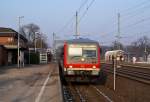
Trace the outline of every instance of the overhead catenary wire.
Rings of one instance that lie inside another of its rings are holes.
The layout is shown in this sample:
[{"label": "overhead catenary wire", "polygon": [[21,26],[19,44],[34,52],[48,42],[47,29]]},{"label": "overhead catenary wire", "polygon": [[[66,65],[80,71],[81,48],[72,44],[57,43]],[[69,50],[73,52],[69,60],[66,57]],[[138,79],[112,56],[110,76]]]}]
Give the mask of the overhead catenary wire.
[{"label": "overhead catenary wire", "polygon": [[[147,21],[150,20],[150,17],[146,17],[148,18],[144,18],[131,24],[127,25],[122,27],[122,29],[130,28],[134,26]],[[110,32],[105,34],[107,35],[102,35],[105,36],[116,32],[114,31]]]},{"label": "overhead catenary wire", "polygon": [[78,10],[77,9],[78,14],[82,9],[88,2],[90,0],[85,0],[80,6]]},{"label": "overhead catenary wire", "polygon": [[132,11],[133,10],[137,9],[142,6],[146,6],[144,5],[147,4],[149,2],[150,2],[149,0],[144,0],[144,1],[137,4],[133,6],[120,11],[121,12],[128,13]]},{"label": "overhead catenary wire", "polygon": [[[139,32],[141,33],[138,32],[133,34],[132,32],[129,36],[126,36],[122,37],[123,43],[124,41],[127,42],[125,41],[130,39],[132,40],[135,39],[133,40],[139,39],[139,38],[144,36],[149,37],[149,36],[145,35],[150,33],[150,31],[145,31],[147,32]],[[133,43],[135,41],[130,42]],[[136,35],[136,36],[135,37],[135,35]]]},{"label": "overhead catenary wire", "polygon": [[136,25],[144,22],[150,20],[150,17],[146,17],[148,18],[144,18],[131,24],[127,25],[121,28],[123,28],[123,29],[127,28],[131,27],[130,28]]},{"label": "overhead catenary wire", "polygon": [[[139,16],[140,15],[144,13],[144,15],[149,7],[150,9],[150,1],[148,0],[145,1],[140,3],[139,3],[136,5],[132,7],[128,8],[123,11],[121,11],[121,15],[122,15],[121,19],[123,23],[129,21],[131,18],[132,20],[132,17],[136,16],[136,19],[138,16],[138,18],[140,17],[140,19],[136,21],[134,20],[135,22],[131,21],[133,22],[132,24],[130,20],[130,22],[128,25],[127,22],[125,26],[121,26],[122,31],[123,30],[129,28],[136,27],[136,25],[140,25],[144,23],[145,22],[149,21],[150,19],[150,17]],[[126,39],[132,38],[136,35],[135,34],[143,34],[150,33],[150,32],[142,32],[138,33],[135,33],[134,36],[132,35],[134,34],[132,34],[128,36],[121,36],[121,38]],[[117,29],[112,31],[108,33],[107,32],[104,36],[103,34],[102,37],[109,37],[109,35],[115,35],[117,33]]]},{"label": "overhead catenary wire", "polygon": [[66,28],[67,28],[70,23],[71,25],[71,22],[73,22],[75,15],[73,15],[65,24],[60,30],[55,33],[60,33],[61,32]]},{"label": "overhead catenary wire", "polygon": [[[133,12],[133,10],[138,9],[142,9],[138,7],[144,6],[145,6],[146,3],[146,6],[148,2],[150,2],[149,0],[144,0],[144,1],[137,4],[133,6],[120,11],[119,11],[123,16],[121,17],[125,18],[123,17],[128,15],[126,14],[130,12],[132,14],[131,12]],[[149,4],[148,6],[150,6]],[[142,7],[144,8],[146,7]],[[143,0],[141,0],[141,1],[142,1]],[[110,23],[109,22],[109,24],[110,24]]]},{"label": "overhead catenary wire", "polygon": [[[130,21],[130,19],[135,18],[133,17],[137,17],[142,14],[146,12],[146,8],[150,8],[150,1],[148,0],[145,1],[134,6],[125,10],[123,11],[125,12],[121,12],[123,22]],[[129,18],[129,19],[128,20],[128,18]]]},{"label": "overhead catenary wire", "polygon": [[91,7],[95,0],[92,0],[88,6],[87,5],[86,9],[81,16],[79,20],[79,24],[83,18],[84,18],[88,11],[90,7]]},{"label": "overhead catenary wire", "polygon": [[[148,3],[150,2],[149,0],[145,0],[145,1],[139,3],[133,6],[128,8],[121,11],[121,16],[122,14],[121,19],[121,21],[122,19],[124,24],[125,21],[129,21],[129,19],[126,19],[130,17],[130,19],[134,16],[136,16],[137,13],[138,14],[140,13],[136,12],[136,14],[134,12],[132,12],[136,10],[137,12],[137,10],[142,9],[142,11],[143,11],[144,8],[149,8],[150,6]],[[104,36],[109,35],[115,32],[115,30],[112,31],[105,34],[107,35],[102,35]],[[142,13],[146,12],[145,11],[144,9],[144,12],[141,12]],[[110,26],[110,21],[109,24]],[[148,4],[148,5],[147,6],[147,4]],[[134,15],[133,14],[134,13]]]},{"label": "overhead catenary wire", "polygon": [[[65,27],[66,29],[69,25],[70,24],[71,24],[76,16],[74,13],[72,17],[71,15],[71,17],[64,25],[61,29],[56,32],[57,33],[59,33],[65,30]],[[83,4],[82,2],[81,4],[77,10],[76,10],[79,14],[83,8],[88,2],[90,0],[84,0]]]},{"label": "overhead catenary wire", "polygon": [[[139,14],[146,12],[145,8],[150,8],[150,4],[147,3],[150,3],[150,1],[149,0],[147,0],[137,5],[132,7],[133,8],[133,10],[136,10],[136,11],[132,12],[132,9],[131,9],[131,12],[129,11],[128,14],[125,13],[123,12],[121,14],[122,14],[122,19],[124,23],[125,21],[128,21],[134,17],[136,16],[137,17]],[[144,6],[142,8],[136,8],[136,7]],[[136,22],[142,22],[143,21],[143,19],[139,21]],[[127,19],[127,18],[130,18],[130,19]],[[146,5],[144,5],[145,3]],[[130,10],[129,8],[128,10]],[[133,24],[133,25],[135,25]],[[147,4],[148,4],[148,5]],[[138,12],[137,11],[138,11]],[[140,11],[140,12],[139,12]],[[137,14],[138,14],[138,15]],[[144,20],[145,21],[145,20]],[[137,23],[138,24],[138,23]]]},{"label": "overhead catenary wire", "polygon": [[83,14],[78,21],[78,16],[79,12],[77,10],[76,15],[76,34],[75,35],[77,39],[79,35],[78,27],[79,29],[79,24],[81,20],[86,14],[90,7],[91,7],[95,0],[92,0],[88,6],[87,4],[87,7]]},{"label": "overhead catenary wire", "polygon": [[[122,29],[124,29],[137,25],[146,21],[150,20],[150,17],[146,18],[142,18],[142,19],[135,22],[131,24],[123,26]],[[106,34],[111,34],[115,32],[116,31],[112,31],[108,33],[105,34],[108,35]],[[123,20],[123,24],[125,21],[126,20]],[[129,21],[129,19],[125,19],[128,21]],[[149,6],[150,6],[150,5],[149,4]],[[122,19],[122,18],[121,17],[121,19]],[[105,35],[104,34],[104,36],[105,36]]]},{"label": "overhead catenary wire", "polygon": [[137,35],[145,34],[143,35],[150,33],[150,30],[142,32],[136,32],[131,34],[133,35],[126,36],[122,36],[123,39],[134,38],[136,33],[136,35],[139,34]]},{"label": "overhead catenary wire", "polygon": [[126,13],[122,13],[124,19],[125,18],[130,18],[136,16],[145,12],[147,11],[144,9],[148,8],[146,9],[150,8],[150,4],[148,5],[146,5],[143,7],[134,11],[135,12],[132,11],[125,14]]}]

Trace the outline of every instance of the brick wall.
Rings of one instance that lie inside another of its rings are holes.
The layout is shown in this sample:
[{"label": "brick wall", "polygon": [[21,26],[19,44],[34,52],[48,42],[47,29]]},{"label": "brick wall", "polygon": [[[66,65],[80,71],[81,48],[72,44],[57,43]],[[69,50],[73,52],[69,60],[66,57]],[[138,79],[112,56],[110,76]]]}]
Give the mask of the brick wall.
[{"label": "brick wall", "polygon": [[9,44],[11,45],[15,42],[13,40],[15,39],[12,37],[0,37],[0,44],[3,45],[8,45]]},{"label": "brick wall", "polygon": [[[12,37],[0,37],[0,45],[17,45],[18,41],[16,38]],[[27,46],[27,42],[26,44],[21,38],[20,40],[20,46],[24,48],[28,47]]]}]

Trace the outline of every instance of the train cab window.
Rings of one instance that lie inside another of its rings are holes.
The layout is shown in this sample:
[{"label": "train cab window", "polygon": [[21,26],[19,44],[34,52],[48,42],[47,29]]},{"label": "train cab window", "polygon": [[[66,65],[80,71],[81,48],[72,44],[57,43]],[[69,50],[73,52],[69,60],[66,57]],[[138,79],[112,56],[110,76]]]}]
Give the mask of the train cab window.
[{"label": "train cab window", "polygon": [[[68,55],[67,59],[68,63],[96,63],[97,61],[97,46],[93,45],[70,45],[68,48]],[[85,61],[82,60],[83,58],[84,60]]]},{"label": "train cab window", "polygon": [[68,52],[69,56],[82,56],[82,48],[69,48]]},{"label": "train cab window", "polygon": [[83,50],[83,57],[96,57],[96,50]]},{"label": "train cab window", "polygon": [[94,47],[92,48],[83,48],[83,57],[96,57],[97,53],[96,55],[96,48]]}]

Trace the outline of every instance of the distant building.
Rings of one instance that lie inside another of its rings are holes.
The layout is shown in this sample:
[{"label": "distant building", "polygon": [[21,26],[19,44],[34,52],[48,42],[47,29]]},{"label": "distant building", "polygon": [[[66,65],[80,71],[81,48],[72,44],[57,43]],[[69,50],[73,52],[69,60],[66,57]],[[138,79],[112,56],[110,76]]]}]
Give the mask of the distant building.
[{"label": "distant building", "polygon": [[[17,46],[18,42],[18,32],[17,32],[14,30],[10,28],[8,28],[0,27],[0,41],[1,49],[6,50],[6,53],[4,57],[3,56],[3,60],[7,60],[5,64],[17,64],[17,59],[18,57],[17,58],[18,53],[17,55],[18,44]],[[24,56],[24,51],[27,50],[27,39],[22,35],[20,35],[20,52],[21,56]],[[3,53],[5,52],[1,51],[0,56],[4,54]]]}]

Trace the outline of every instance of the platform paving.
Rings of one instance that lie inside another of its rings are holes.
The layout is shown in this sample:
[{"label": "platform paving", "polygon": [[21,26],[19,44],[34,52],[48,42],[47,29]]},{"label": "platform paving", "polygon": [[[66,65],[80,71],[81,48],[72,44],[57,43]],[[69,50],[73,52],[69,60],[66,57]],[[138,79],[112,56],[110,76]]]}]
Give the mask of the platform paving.
[{"label": "platform paving", "polygon": [[14,67],[4,68],[0,68],[0,102],[62,102],[61,83],[60,85],[59,70],[58,65],[55,63],[49,63],[51,64],[41,65],[34,65],[18,69],[19,68]]}]

